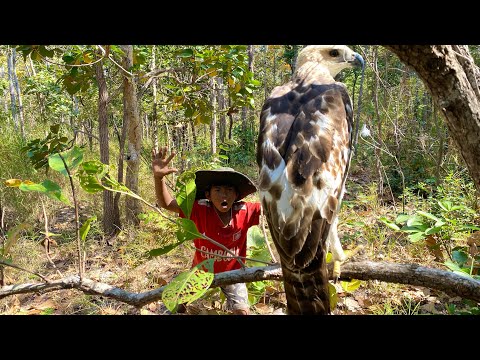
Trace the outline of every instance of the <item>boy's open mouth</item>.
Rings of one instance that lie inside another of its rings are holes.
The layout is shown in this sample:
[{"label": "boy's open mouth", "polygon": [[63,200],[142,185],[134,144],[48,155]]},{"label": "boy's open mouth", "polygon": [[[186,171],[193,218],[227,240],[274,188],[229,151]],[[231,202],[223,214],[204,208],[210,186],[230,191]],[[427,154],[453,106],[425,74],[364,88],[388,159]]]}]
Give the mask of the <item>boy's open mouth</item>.
[{"label": "boy's open mouth", "polygon": [[224,207],[226,207],[228,204],[229,203],[225,200],[221,202],[221,206]]}]

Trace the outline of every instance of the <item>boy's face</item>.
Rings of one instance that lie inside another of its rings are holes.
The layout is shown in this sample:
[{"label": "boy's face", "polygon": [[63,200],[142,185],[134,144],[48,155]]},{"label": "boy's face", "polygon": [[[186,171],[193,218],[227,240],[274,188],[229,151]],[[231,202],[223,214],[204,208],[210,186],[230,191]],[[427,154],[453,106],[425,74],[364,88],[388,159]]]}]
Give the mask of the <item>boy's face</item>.
[{"label": "boy's face", "polygon": [[206,198],[211,201],[217,210],[221,212],[225,212],[229,211],[233,204],[236,200],[238,194],[234,186],[228,185],[212,185],[209,191],[205,191]]}]

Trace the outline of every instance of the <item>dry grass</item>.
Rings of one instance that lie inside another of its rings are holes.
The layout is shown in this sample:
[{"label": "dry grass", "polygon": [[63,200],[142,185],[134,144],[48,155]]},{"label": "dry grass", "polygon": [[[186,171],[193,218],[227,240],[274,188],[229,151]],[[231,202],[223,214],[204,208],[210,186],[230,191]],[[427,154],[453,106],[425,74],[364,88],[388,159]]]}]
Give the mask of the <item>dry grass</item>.
[{"label": "dry grass", "polygon": [[[100,220],[93,224],[86,242],[87,259],[85,277],[134,292],[144,292],[166,284],[177,275],[190,267],[193,251],[189,245],[183,244],[166,255],[151,259],[144,256],[148,251],[174,241],[174,233],[167,221],[160,218],[142,222],[140,229],[127,228],[119,234],[112,246],[107,246],[102,236]],[[362,243],[365,249],[361,256],[372,261],[389,261],[399,263],[414,263],[430,267],[441,267],[425,245],[411,243],[402,235],[395,234],[377,220],[382,216],[394,213],[395,209],[390,205],[381,204],[370,187],[365,190],[363,201],[346,202],[342,209],[339,230],[345,249],[351,249]],[[335,314],[447,314],[445,304],[452,303],[462,306],[462,301],[424,288],[371,281],[364,281],[358,289],[351,293],[345,293],[339,288],[339,300]],[[21,238],[13,249],[12,254],[14,263],[53,279],[59,279],[58,270],[65,276],[78,273],[77,252],[72,209],[56,208],[49,219],[50,231],[59,235],[55,239],[58,245],[51,249],[51,258],[57,270],[49,262],[41,245],[43,226],[42,219],[38,219],[35,228]],[[13,296],[0,300],[0,314],[88,314],[109,315],[146,314],[165,314],[165,306],[160,302],[151,303],[139,310],[127,305],[104,297],[87,295],[75,290],[62,290],[43,294],[29,294]],[[276,314],[284,311],[286,304],[281,282],[271,282],[265,290],[265,295],[251,308],[254,314]],[[222,308],[223,296],[218,289],[211,289],[205,296],[188,306],[187,314],[227,314]],[[5,271],[7,284],[32,283],[40,280],[34,275],[8,267]],[[82,221],[94,213],[96,199],[91,197],[82,200],[81,217]]]}]

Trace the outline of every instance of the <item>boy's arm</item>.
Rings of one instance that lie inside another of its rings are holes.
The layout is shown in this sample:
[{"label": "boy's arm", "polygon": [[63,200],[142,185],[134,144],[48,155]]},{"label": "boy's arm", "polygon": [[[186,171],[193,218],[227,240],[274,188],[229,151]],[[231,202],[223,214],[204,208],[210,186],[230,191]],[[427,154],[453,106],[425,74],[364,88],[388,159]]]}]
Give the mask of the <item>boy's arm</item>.
[{"label": "boy's arm", "polygon": [[167,158],[167,148],[163,147],[157,152],[152,148],[152,164],[154,180],[155,192],[158,205],[161,207],[174,212],[180,213],[180,208],[177,203],[176,199],[172,197],[164,180],[164,176],[177,171],[177,169],[168,167],[169,163],[175,154],[173,151]]}]

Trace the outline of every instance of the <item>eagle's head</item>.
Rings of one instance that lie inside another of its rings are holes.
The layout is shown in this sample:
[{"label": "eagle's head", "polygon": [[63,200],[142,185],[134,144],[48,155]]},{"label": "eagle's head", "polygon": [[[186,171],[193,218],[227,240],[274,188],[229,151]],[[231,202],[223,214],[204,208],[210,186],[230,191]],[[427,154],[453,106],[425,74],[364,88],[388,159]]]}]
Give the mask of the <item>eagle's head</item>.
[{"label": "eagle's head", "polygon": [[309,62],[314,62],[323,65],[330,73],[333,79],[341,70],[350,67],[363,66],[364,62],[363,58],[360,55],[344,45],[309,45],[302,49],[298,55],[296,63],[296,70],[300,69],[305,64]]}]

